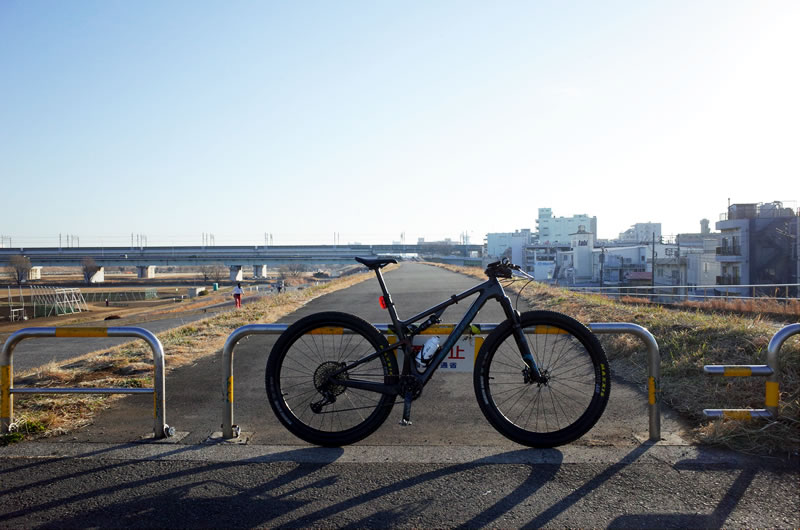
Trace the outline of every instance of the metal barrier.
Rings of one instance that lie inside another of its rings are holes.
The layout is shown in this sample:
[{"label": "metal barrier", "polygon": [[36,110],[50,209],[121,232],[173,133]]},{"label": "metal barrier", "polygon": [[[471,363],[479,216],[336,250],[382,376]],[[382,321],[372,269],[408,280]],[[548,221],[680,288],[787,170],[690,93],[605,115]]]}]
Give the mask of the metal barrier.
[{"label": "metal barrier", "polygon": [[652,334],[644,327],[631,323],[590,323],[587,327],[596,334],[632,334],[641,339],[647,347],[648,361],[648,398],[649,420],[649,440],[658,442],[661,438],[660,411],[661,392],[660,379],[660,366],[661,358],[658,343]]},{"label": "metal barrier", "polygon": [[246,336],[258,334],[270,334],[279,335],[288,328],[288,324],[250,324],[238,328],[232,332],[226,340],[222,351],[223,383],[223,415],[222,430],[223,438],[228,439],[239,437],[240,427],[234,424],[234,388],[233,365],[233,351],[238,341]]},{"label": "metal barrier", "polygon": [[[630,323],[592,323],[587,326],[593,332],[599,334],[624,333],[636,335],[647,345],[648,359],[649,439],[653,441],[661,440],[660,417],[660,354],[658,345],[652,334],[644,327]],[[234,396],[233,351],[238,341],[246,336],[258,334],[279,335],[288,328],[288,324],[253,324],[240,327],[233,331],[226,341],[222,351],[223,383],[223,405],[222,436],[226,439],[237,438],[241,431],[240,427],[234,424]],[[463,333],[466,335],[487,334],[494,330],[498,324],[474,324]],[[455,326],[451,324],[442,324],[425,330],[422,334],[448,334]],[[391,333],[388,324],[372,324],[384,335]]]},{"label": "metal barrier", "polygon": [[768,378],[766,384],[765,409],[703,409],[704,414],[708,417],[721,418],[719,417],[743,420],[758,418],[773,418],[778,416],[779,392],[779,369],[778,354],[783,343],[791,336],[800,333],[800,323],[786,326],[774,334],[768,345],[766,365],[704,365],[704,372],[709,375],[720,375],[730,377],[766,376]]},{"label": "metal barrier", "polygon": [[[164,353],[162,344],[154,334],[144,328],[130,327],[35,327],[18,330],[7,339],[0,355],[0,433],[9,433],[13,420],[13,394],[33,394],[37,393],[60,394],[74,393],[97,394],[133,394],[152,393],[154,397],[154,437],[158,439],[172,436],[176,430],[165,423],[165,394]],[[154,388],[13,388],[13,349],[23,339],[44,337],[71,338],[98,337],[135,337],[145,340],[153,352],[154,362]]]}]

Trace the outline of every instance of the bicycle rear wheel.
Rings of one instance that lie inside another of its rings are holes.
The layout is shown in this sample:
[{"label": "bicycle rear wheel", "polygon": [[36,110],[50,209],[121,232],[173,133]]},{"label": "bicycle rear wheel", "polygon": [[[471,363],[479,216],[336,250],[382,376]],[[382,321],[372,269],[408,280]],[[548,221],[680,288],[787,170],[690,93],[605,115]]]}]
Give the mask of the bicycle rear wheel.
[{"label": "bicycle rear wheel", "polygon": [[521,314],[521,322],[529,348],[541,373],[546,377],[546,383],[531,382],[514,335],[511,321],[504,322],[487,338],[477,357],[474,372],[474,385],[480,408],[489,422],[502,434],[515,442],[532,447],[552,447],[572,442],[590,430],[602,415],[608,401],[610,386],[610,374],[605,354],[598,340],[585,326],[563,314],[546,311],[534,311]]},{"label": "bicycle rear wheel", "polygon": [[[310,315],[290,326],[279,338],[269,356],[266,369],[266,389],[269,402],[279,421],[296,436],[310,443],[325,446],[338,446],[357,442],[375,431],[389,415],[396,396],[338,385],[330,381],[329,376],[348,364],[387,347],[389,343],[372,325],[357,317],[345,313],[327,312]],[[389,352],[340,374],[337,378],[383,383],[398,375],[397,363],[394,354]]]}]

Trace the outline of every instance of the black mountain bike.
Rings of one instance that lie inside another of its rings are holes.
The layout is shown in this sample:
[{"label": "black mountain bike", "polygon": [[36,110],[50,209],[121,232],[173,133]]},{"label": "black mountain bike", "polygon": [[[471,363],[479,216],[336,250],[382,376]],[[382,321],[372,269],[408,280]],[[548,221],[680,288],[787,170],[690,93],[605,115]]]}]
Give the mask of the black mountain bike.
[{"label": "black mountain bike", "polygon": [[[516,312],[498,279],[511,279],[514,273],[533,279],[507,260],[489,264],[486,281],[408,319],[400,320],[380,269],[395,259],[355,259],[375,272],[383,294],[379,301],[391,316],[390,330],[397,339],[392,345],[373,325],[355,316],[335,311],[313,314],[294,323],[279,337],[269,356],[266,369],[266,390],[270,404],[282,424],[295,435],[310,443],[325,446],[340,446],[360,441],[378,429],[388,417],[398,395],[404,398],[403,424],[410,424],[410,406],[488,299],[498,300],[507,318],[488,335],[474,362],[474,391],[483,414],[496,430],[515,442],[532,447],[551,447],[570,443],[589,431],[602,415],[609,397],[610,377],[606,355],[594,334],[570,316],[548,311]],[[428,359],[414,353],[412,338],[439,322],[446,308],[477,293],[477,298],[443,343]],[[403,353],[402,371],[398,369],[397,349]]]}]

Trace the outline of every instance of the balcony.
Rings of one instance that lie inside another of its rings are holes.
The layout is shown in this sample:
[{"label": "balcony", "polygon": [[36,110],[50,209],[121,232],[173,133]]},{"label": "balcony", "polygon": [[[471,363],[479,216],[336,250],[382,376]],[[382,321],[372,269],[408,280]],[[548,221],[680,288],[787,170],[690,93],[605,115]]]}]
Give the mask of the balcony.
[{"label": "balcony", "polygon": [[720,276],[716,276],[716,285],[740,285],[741,281],[740,276],[724,275]]},{"label": "balcony", "polygon": [[723,256],[741,256],[741,249],[740,245],[730,245],[724,246],[716,247],[716,255]]}]

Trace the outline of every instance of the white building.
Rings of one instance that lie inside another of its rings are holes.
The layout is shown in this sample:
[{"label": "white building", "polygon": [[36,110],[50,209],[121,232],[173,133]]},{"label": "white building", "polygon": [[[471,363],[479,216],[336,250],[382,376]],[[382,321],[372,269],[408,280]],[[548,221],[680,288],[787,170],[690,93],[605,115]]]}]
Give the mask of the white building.
[{"label": "white building", "polygon": [[572,241],[572,234],[576,234],[582,225],[586,231],[597,235],[597,218],[589,216],[585,214],[574,215],[568,218],[564,217],[553,217],[551,208],[538,208],[538,217],[536,221],[539,241],[543,245],[570,245]]},{"label": "white building", "polygon": [[[708,238],[703,241],[703,249],[702,253],[689,253],[688,258],[687,285],[692,286],[712,286],[716,284],[717,277],[721,275],[721,266],[716,257],[717,255],[716,250],[719,245],[719,237],[713,237],[710,233]],[[697,291],[704,292],[702,288]]]},{"label": "white building", "polygon": [[487,254],[490,259],[501,258],[510,249],[511,253],[510,260],[516,264],[524,264],[524,248],[531,243],[531,229],[521,229],[511,233],[491,233],[487,234]]},{"label": "white building", "polygon": [[630,274],[634,272],[645,272],[648,267],[648,260],[649,250],[647,246],[641,245],[636,246],[624,247],[615,247],[599,249],[595,256],[595,270],[598,271],[598,280],[602,277],[601,283],[605,285],[618,285],[628,283]]},{"label": "white building", "polygon": [[636,223],[624,232],[619,234],[619,241],[627,243],[651,243],[654,237],[656,241],[660,241],[662,236],[661,227],[661,223]]},{"label": "white building", "polygon": [[594,275],[593,264],[594,234],[585,230],[584,226],[581,225],[576,233],[571,234],[572,240],[571,244],[573,255],[574,281],[578,282],[585,281],[591,281]]}]

